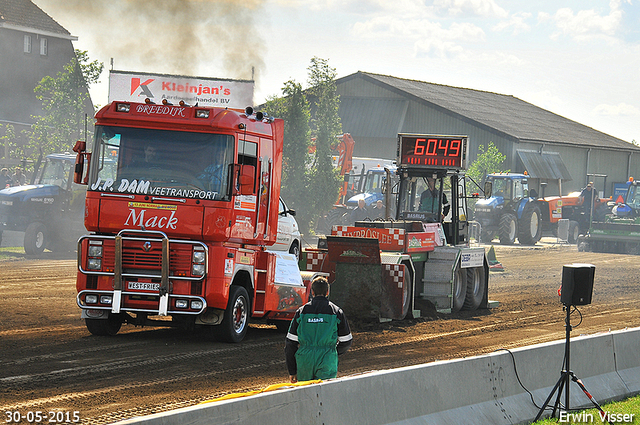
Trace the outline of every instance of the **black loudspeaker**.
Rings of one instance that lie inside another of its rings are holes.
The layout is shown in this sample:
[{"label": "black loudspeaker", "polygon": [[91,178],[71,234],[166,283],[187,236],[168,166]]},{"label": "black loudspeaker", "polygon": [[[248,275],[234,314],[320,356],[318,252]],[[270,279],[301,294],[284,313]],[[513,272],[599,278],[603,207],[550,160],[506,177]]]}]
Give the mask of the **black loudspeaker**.
[{"label": "black loudspeaker", "polygon": [[561,294],[561,303],[567,306],[574,305],[587,305],[591,303],[595,271],[595,266],[591,264],[571,264],[563,266]]}]

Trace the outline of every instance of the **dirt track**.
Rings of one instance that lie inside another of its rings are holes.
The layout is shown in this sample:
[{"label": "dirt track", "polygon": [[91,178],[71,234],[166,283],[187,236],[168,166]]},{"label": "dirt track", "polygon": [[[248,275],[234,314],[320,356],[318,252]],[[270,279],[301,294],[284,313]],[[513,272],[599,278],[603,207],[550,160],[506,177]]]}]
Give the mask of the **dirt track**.
[{"label": "dirt track", "polygon": [[[116,337],[94,337],[86,330],[75,302],[75,260],[70,258],[24,259],[0,260],[0,411],[78,411],[83,423],[103,424],[126,418],[190,405],[229,393],[247,391],[286,381],[287,375],[283,356],[284,334],[269,326],[252,325],[245,341],[234,345],[207,341],[200,331],[189,334],[172,329],[124,327]],[[640,257],[578,252],[575,247],[540,244],[534,248],[496,246],[496,254],[506,272],[490,274],[490,299],[501,302],[494,310],[436,316],[412,321],[360,326],[355,329],[353,349],[340,358],[340,376],[478,354],[564,338],[564,315],[557,293],[561,280],[562,265],[574,262],[592,263],[597,267],[592,304],[580,308],[584,320],[571,336],[640,326],[636,305],[640,300],[638,265]]]}]

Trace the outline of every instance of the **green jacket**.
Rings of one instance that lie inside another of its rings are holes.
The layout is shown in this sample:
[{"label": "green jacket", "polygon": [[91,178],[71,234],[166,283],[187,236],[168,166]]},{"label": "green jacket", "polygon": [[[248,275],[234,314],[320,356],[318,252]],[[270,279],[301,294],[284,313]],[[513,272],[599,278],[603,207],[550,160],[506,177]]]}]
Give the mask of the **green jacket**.
[{"label": "green jacket", "polygon": [[287,367],[290,375],[297,375],[300,382],[315,379],[329,379],[337,377],[338,363],[338,355],[347,351],[352,344],[352,337],[346,317],[341,309],[323,296],[316,296],[308,303],[298,309],[292,321],[286,338],[285,353]]}]

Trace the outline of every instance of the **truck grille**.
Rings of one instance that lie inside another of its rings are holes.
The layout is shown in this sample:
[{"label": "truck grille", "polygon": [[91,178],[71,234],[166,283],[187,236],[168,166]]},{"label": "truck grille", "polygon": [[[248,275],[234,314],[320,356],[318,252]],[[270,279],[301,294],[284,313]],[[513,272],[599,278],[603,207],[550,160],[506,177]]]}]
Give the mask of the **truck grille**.
[{"label": "truck grille", "polygon": [[[123,275],[134,275],[141,277],[159,278],[162,270],[162,240],[153,238],[146,239],[138,237],[134,238],[122,238],[122,269]],[[191,274],[193,245],[203,245],[197,242],[174,240],[169,240],[169,278],[188,278],[192,279]],[[82,271],[88,274],[105,274],[112,275],[115,268],[115,239],[110,236],[85,236],[89,240],[101,239],[103,250],[103,272],[94,272],[87,270]],[[202,279],[198,275],[195,279]]]}]

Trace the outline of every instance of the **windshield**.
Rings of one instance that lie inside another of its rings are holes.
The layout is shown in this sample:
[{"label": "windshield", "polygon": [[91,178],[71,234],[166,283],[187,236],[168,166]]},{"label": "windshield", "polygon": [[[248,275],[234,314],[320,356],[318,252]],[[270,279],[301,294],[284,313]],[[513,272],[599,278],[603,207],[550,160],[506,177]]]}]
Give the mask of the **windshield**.
[{"label": "windshield", "polygon": [[638,190],[638,186],[633,185],[629,187],[629,192],[627,198],[627,202],[626,202],[631,208],[636,209],[640,209],[640,191]]},{"label": "windshield", "polygon": [[116,193],[162,196],[203,199],[229,200],[229,166],[233,161],[234,138],[230,135],[130,128],[97,126],[96,131],[97,142],[92,158],[91,178],[88,190]]},{"label": "windshield", "polygon": [[493,180],[492,187],[493,196],[498,197],[502,197],[508,199],[512,199],[511,194],[511,179],[503,178],[497,178]]},{"label": "windshield", "polygon": [[371,171],[366,175],[365,186],[362,190],[367,193],[382,193],[382,187],[384,184],[384,180],[387,175],[383,172],[375,171]]},{"label": "windshield", "polygon": [[404,212],[413,211],[421,211],[426,213],[431,217],[437,217],[437,212],[440,205],[440,201],[438,197],[440,190],[441,181],[437,179],[422,177],[414,177],[402,185],[399,209]]},{"label": "windshield", "polygon": [[73,163],[69,161],[65,161],[57,159],[46,158],[43,166],[37,180],[38,184],[51,185],[55,185],[66,190],[68,187],[70,174]]}]

